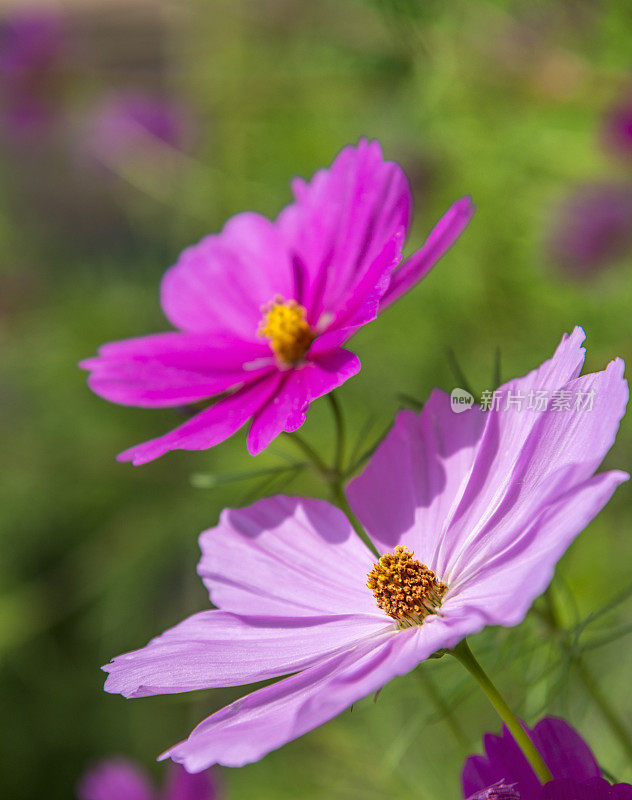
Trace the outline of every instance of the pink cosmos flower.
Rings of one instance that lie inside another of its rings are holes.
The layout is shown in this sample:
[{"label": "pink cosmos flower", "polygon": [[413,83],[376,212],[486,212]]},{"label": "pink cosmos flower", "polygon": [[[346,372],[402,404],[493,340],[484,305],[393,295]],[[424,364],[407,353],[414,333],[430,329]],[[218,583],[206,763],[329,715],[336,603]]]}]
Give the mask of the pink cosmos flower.
[{"label": "pink cosmos flower", "polygon": [[162,792],[155,791],[146,774],[133,762],[118,758],[104,761],[86,773],[81,779],[77,787],[77,800],[215,800],[219,798],[215,779],[210,771],[198,774],[191,774],[178,765],[171,769],[166,783]]},{"label": "pink cosmos flower", "polygon": [[350,502],[382,555],[377,564],[341,511],[320,500],[279,497],[265,499],[244,510],[224,510],[218,526],[200,535],[202,555],[198,570],[217,609],[196,614],[149,643],[145,648],[116,658],[107,667],[106,690],[133,697],[246,684],[285,675],[291,676],[250,694],[205,719],[186,740],[164,753],[194,772],[216,763],[237,767],[255,760],[331,719],[354,702],[410,670],[437,651],[454,648],[463,638],[489,625],[516,626],[551,580],[558,559],[628,476],[620,471],[593,474],[612,444],[629,395],[619,358],[603,371],[578,377],[584,360],[583,333],[579,328],[563,339],[554,356],[525,377],[509,382],[501,390],[527,396],[531,391],[593,393],[593,409],[483,411],[477,407],[455,415],[448,395],[435,389],[420,415],[405,410],[365,470],[349,487]]},{"label": "pink cosmos flower", "polygon": [[253,212],[234,216],[219,235],[211,235],[185,251],[163,279],[161,293],[163,311],[178,331],[106,344],[97,356],[80,364],[91,371],[89,387],[112,402],[149,407],[177,406],[217,398],[213,404],[170,433],[125,451],[118,459],[140,465],[174,449],[201,450],[223,441],[252,419],[246,443],[252,455],[261,452],[281,431],[294,431],[303,424],[309,403],[337,387],[360,370],[359,357],[341,346],[356,331],[425,276],[465,228],[474,211],[469,197],[456,202],[435,228],[423,247],[400,265],[401,250],[411,217],[411,198],[407,179],[398,164],[384,160],[378,143],[363,140],[342,150],[329,169],[318,171],[309,183],[297,178],[293,183],[295,201],[273,222]]},{"label": "pink cosmos flower", "polygon": [[532,730],[525,728],[554,778],[543,788],[525,757],[508,730],[504,728],[501,736],[486,734],[484,741],[485,756],[476,755],[468,758],[463,769],[462,778],[463,792],[466,797],[474,791],[484,796],[483,788],[499,781],[512,782],[521,800],[632,800],[632,786],[625,784],[611,785],[601,778],[601,770],[589,747],[576,731],[562,719],[550,717],[542,719]]}]

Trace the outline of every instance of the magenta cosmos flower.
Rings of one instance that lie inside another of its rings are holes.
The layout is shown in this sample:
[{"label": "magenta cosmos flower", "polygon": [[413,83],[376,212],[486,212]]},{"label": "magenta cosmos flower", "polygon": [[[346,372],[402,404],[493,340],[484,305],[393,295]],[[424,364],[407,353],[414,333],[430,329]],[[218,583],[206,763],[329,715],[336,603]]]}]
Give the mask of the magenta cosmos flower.
[{"label": "magenta cosmos flower", "polygon": [[179,766],[174,765],[170,771],[165,785],[162,791],[156,791],[145,773],[134,763],[126,759],[111,759],[102,762],[86,773],[81,779],[77,787],[77,800],[219,800],[215,778],[210,771],[192,775]]},{"label": "magenta cosmos flower", "polygon": [[349,337],[428,273],[467,225],[474,209],[468,197],[456,202],[435,228],[423,247],[400,266],[401,248],[410,222],[411,198],[407,179],[398,164],[384,160],[378,143],[362,140],[357,147],[345,147],[328,169],[317,172],[309,184],[299,178],[293,182],[295,201],[273,222],[253,212],[234,216],[219,235],[211,235],[185,251],[163,279],[161,293],[163,311],[179,331],[106,344],[95,357],[80,365],[92,371],[88,382],[93,391],[112,402],[149,407],[176,406],[217,398],[213,404],[170,433],[125,451],[118,459],[140,465],[174,449],[202,450],[223,441],[251,419],[246,445],[254,456],[282,431],[294,431],[303,424],[308,404],[359,372],[359,358],[341,346]]},{"label": "magenta cosmos flower", "polygon": [[511,783],[518,792],[519,800],[632,800],[632,786],[625,784],[611,785],[601,778],[601,770],[589,747],[574,729],[561,719],[550,717],[541,720],[532,730],[524,727],[554,777],[543,788],[525,757],[508,730],[504,728],[501,736],[486,734],[484,741],[485,756],[472,756],[466,760],[462,776],[463,793],[466,797],[474,791],[484,797],[484,788],[499,781]]},{"label": "magenta cosmos flower", "polygon": [[200,535],[202,557],[198,570],[217,609],[198,613],[138,650],[119,657],[107,666],[106,690],[132,697],[253,683],[283,675],[291,676],[250,694],[204,720],[187,739],[164,754],[195,772],[217,762],[234,767],[249,763],[327,721],[356,701],[440,650],[454,648],[464,637],[490,625],[516,626],[551,579],[558,558],[628,476],[620,471],[593,474],[613,441],[629,395],[621,361],[616,359],[604,371],[579,377],[584,355],[581,328],[563,339],[553,358],[525,377],[504,385],[502,392],[585,392],[593,395],[593,409],[482,411],[478,406],[457,415],[451,411],[450,397],[436,389],[420,414],[403,412],[363,473],[349,487],[350,502],[382,555],[377,563],[341,511],[320,500],[279,497],[265,499],[246,509],[223,511],[218,526]]}]

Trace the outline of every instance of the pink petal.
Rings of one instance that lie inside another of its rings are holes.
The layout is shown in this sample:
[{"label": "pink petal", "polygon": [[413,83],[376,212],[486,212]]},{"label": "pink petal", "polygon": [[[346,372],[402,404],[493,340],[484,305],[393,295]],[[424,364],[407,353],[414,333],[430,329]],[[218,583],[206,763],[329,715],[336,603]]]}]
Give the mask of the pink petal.
[{"label": "pink petal", "polygon": [[475,208],[470,197],[466,196],[455,202],[446,213],[435,227],[421,249],[407,259],[393,274],[390,286],[382,301],[382,308],[391,304],[428,274],[431,269],[452,245],[465,229],[473,216]]},{"label": "pink petal", "polygon": [[274,365],[263,366],[255,370],[245,369],[244,365],[269,354],[268,347],[234,340],[220,343],[206,335],[166,333],[105,344],[100,348],[98,356],[81,362],[80,366],[93,371],[88,380],[90,388],[105,399],[122,404],[152,407],[179,405],[210,397],[225,391],[239,383],[250,383],[267,371],[274,370]]},{"label": "pink petal", "polygon": [[[348,488],[350,501],[374,541],[386,551],[401,541],[414,549],[418,557],[437,571],[441,578],[447,578],[453,558],[462,553],[468,538],[473,540],[484,523],[505,500],[512,485],[512,476],[534,426],[542,419],[542,413],[523,410],[484,412],[477,407],[458,414],[452,413],[449,396],[436,390],[419,416],[407,411],[399,415],[393,430],[382,444],[365,470]],[[554,357],[526,376],[505,385],[502,390],[522,391],[526,395],[530,389],[555,390],[577,377],[584,361],[583,331],[577,327],[572,335],[563,337]],[[568,425],[574,412],[563,412],[555,418]],[[614,416],[622,412],[621,402],[613,400]],[[611,413],[610,420],[612,439],[616,431],[616,423]],[[552,470],[559,466],[557,461],[548,459]],[[542,469],[547,467],[539,459],[534,460]]]},{"label": "pink petal", "polygon": [[333,313],[343,305],[371,263],[389,240],[401,230],[407,230],[411,211],[411,200],[408,182],[401,168],[394,162],[384,161],[379,144],[362,139],[356,147],[350,146],[343,149],[329,168],[318,171],[309,183],[297,179],[293,185],[296,201],[282,212],[278,219],[278,225],[293,256],[295,273],[297,277],[297,299],[308,309],[310,323],[316,325],[323,312]]},{"label": "pink petal", "polygon": [[220,234],[209,236],[184,251],[176,264],[164,275],[161,294],[164,312],[172,323],[183,330],[223,336],[231,335],[248,342],[262,343],[257,333],[262,316],[262,308],[280,295],[285,299],[295,299],[293,271],[287,249],[275,225],[262,216],[252,213],[244,213],[231,218]]},{"label": "pink petal", "polygon": [[228,766],[239,766],[258,760],[269,752],[327,722],[357,700],[380,688],[394,677],[407,673],[439,649],[452,647],[479,623],[477,618],[457,615],[452,619],[432,617],[431,622],[404,630],[391,629],[277,683],[259,690],[239,700],[203,721],[186,740],[164,754],[195,772],[218,762]]},{"label": "pink petal", "polygon": [[236,767],[258,760],[271,751],[327,722],[354,702],[379,688],[392,678],[410,671],[418,663],[416,630],[411,629],[405,632],[392,632],[318,664],[298,674],[252,693],[209,717],[196,728],[187,740],[170,749],[161,758],[170,757],[191,771],[202,770],[215,763]]},{"label": "pink petal", "polygon": [[212,602],[223,610],[245,615],[288,616],[298,617],[328,615],[365,614],[379,621],[389,619],[377,606],[371,593],[366,587],[366,577],[373,565],[373,556],[356,535],[342,512],[324,501],[279,496],[262,500],[245,509],[223,511],[218,525],[199,536],[203,555],[198,570],[211,594]]},{"label": "pink petal", "polygon": [[498,536],[500,543],[492,532],[477,544],[470,547],[461,564],[457,562],[453,569],[459,576],[450,586],[449,596],[454,594],[455,607],[477,606],[485,616],[487,625],[513,626],[522,621],[533,602],[546,588],[552,579],[557,562],[577,536],[604,507],[617,487],[630,477],[624,472],[611,471],[593,477],[578,487],[574,487],[557,501],[543,507],[534,519],[510,540],[505,536]]},{"label": "pink petal", "polygon": [[398,543],[405,543],[424,564],[434,563],[436,553],[453,510],[458,504],[470,477],[470,471],[486,421],[485,413],[476,408],[461,414],[452,413],[449,397],[435,389],[420,416],[410,411],[399,412],[391,431],[374,454],[365,470],[348,485],[347,494],[353,508],[381,552],[391,551]]},{"label": "pink petal", "polygon": [[77,797],[81,800],[155,800],[155,795],[145,774],[137,765],[124,759],[112,759],[100,763],[82,777],[77,787]]},{"label": "pink petal", "polygon": [[308,360],[300,366],[281,374],[279,389],[272,401],[261,407],[255,416],[247,438],[247,447],[252,456],[264,450],[272,440],[283,431],[294,431],[304,423],[307,409],[312,401],[336,388],[358,372],[360,368],[360,361],[356,355],[344,349],[337,349],[332,352],[310,356]]},{"label": "pink petal", "polygon": [[109,673],[105,686],[106,691],[123,694],[127,698],[247,684],[299,671],[335,653],[349,648],[393,626],[388,617],[376,613],[372,616],[354,614],[350,608],[349,613],[337,616],[283,617],[240,616],[220,611],[207,611],[196,614],[153,640],[144,648],[118,657],[102,669]]},{"label": "pink petal", "polygon": [[[490,415],[473,469],[481,478],[471,481],[462,501],[451,522],[451,533],[439,550],[436,563],[448,581],[453,580],[467,562],[471,569],[482,559],[488,560],[516,539],[545,508],[576,486],[583,484],[594,472],[613,443],[628,400],[628,388],[623,376],[623,363],[619,360],[611,363],[606,370],[563,383],[560,387],[573,393],[576,388],[596,389],[593,410],[547,411],[502,411]],[[529,380],[528,376],[511,383],[518,389]]]},{"label": "pink petal", "polygon": [[355,333],[358,328],[376,319],[379,310],[381,298],[388,287],[392,270],[401,257],[402,236],[396,236],[386,244],[384,248],[374,260],[327,327],[326,332],[316,339],[309,350],[308,357],[310,358],[337,348]]},{"label": "pink petal", "polygon": [[182,425],[165,435],[128,449],[118,456],[118,461],[130,461],[135,465],[144,464],[174,449],[196,450],[209,448],[231,436],[260,408],[271,400],[278,388],[280,379],[277,373],[270,377],[266,377],[218,401],[211,407],[199,413]]}]

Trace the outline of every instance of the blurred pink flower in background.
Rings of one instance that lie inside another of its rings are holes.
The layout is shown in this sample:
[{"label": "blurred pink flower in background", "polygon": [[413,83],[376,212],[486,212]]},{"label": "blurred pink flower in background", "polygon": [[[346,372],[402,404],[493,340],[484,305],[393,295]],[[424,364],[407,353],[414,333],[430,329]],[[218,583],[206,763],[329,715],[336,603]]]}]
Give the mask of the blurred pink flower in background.
[{"label": "blurred pink flower in background", "polygon": [[603,143],[607,151],[612,155],[628,161],[632,167],[632,91],[630,91],[606,112],[604,116],[601,134]]},{"label": "blurred pink flower in background", "polygon": [[120,164],[131,159],[145,161],[154,157],[163,158],[165,146],[185,152],[191,149],[196,138],[196,123],[192,111],[181,101],[150,92],[138,90],[128,90],[111,93],[103,97],[86,118],[83,149],[97,160],[109,166]]},{"label": "blurred pink flower in background", "polygon": [[0,23],[0,97],[2,117],[7,134],[15,138],[47,133],[55,121],[58,113],[56,93],[57,70],[60,65],[65,43],[64,25],[60,16],[51,11],[33,7],[8,14]]},{"label": "blurred pink flower in background", "polygon": [[181,767],[174,764],[168,771],[168,777],[162,791],[155,790],[145,772],[135,763],[126,759],[116,758],[103,761],[85,773],[80,780],[77,787],[77,800],[219,800],[220,796],[217,786],[216,775],[212,771],[190,774]]},{"label": "blurred pink flower in background", "polygon": [[632,183],[603,182],[582,185],[564,199],[554,211],[550,225],[548,247],[549,256],[559,269],[572,278],[586,278],[597,273],[623,257],[632,254]]}]

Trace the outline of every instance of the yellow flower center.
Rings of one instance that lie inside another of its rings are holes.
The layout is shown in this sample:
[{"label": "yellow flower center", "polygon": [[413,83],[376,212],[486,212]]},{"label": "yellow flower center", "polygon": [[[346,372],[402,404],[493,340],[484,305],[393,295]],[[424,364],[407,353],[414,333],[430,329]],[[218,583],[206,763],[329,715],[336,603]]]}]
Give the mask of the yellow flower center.
[{"label": "yellow flower center", "polygon": [[312,343],[315,337],[314,333],[305,318],[306,309],[293,300],[285,301],[278,295],[268,306],[263,309],[264,313],[257,334],[268,339],[271,347],[279,362],[284,365],[295,365],[301,360]]},{"label": "yellow flower center", "polygon": [[368,576],[367,587],[373,591],[378,606],[399,623],[400,629],[422,624],[425,617],[436,612],[448,587],[438,580],[434,572],[413,557],[414,553],[409,551],[406,547],[399,545],[392,552],[381,556]]}]

